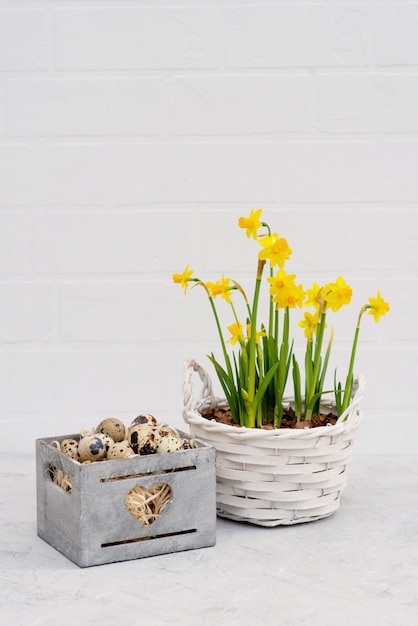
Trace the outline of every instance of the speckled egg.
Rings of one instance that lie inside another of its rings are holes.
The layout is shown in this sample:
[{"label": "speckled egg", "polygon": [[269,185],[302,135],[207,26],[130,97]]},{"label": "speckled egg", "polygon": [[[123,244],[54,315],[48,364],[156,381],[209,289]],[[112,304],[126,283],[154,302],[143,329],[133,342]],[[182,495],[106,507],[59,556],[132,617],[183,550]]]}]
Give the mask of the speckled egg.
[{"label": "speckled egg", "polygon": [[80,438],[83,438],[87,436],[95,434],[95,430],[96,429],[87,427],[83,429],[82,429],[80,433]]},{"label": "speckled egg", "polygon": [[67,456],[75,460],[79,461],[78,446],[78,442],[74,439],[64,439],[61,443],[60,448],[61,452]]},{"label": "speckled egg", "polygon": [[187,438],[183,439],[183,449],[187,450],[190,449],[198,448],[198,446],[197,442],[192,439],[185,439]]},{"label": "speckled egg", "polygon": [[164,423],[159,423],[156,428],[156,429],[161,437],[164,437],[169,435],[175,437],[180,438],[180,436],[178,432],[175,428]]},{"label": "speckled egg", "polygon": [[129,426],[128,429],[129,430],[134,427],[138,425],[144,425],[157,426],[157,421],[156,419],[153,415],[149,414],[141,414],[134,419]]},{"label": "speckled egg", "polygon": [[90,435],[83,438],[81,438],[78,444],[78,452],[81,462],[88,461],[86,460],[94,461],[98,461],[103,459],[106,455],[106,448],[105,444],[99,436],[95,435]]},{"label": "speckled egg", "polygon": [[104,444],[106,449],[106,453],[108,452],[110,445],[114,443],[114,441],[109,435],[98,432],[96,435],[98,437],[102,440]]},{"label": "speckled egg", "polygon": [[138,424],[128,429],[128,442],[135,453],[141,455],[148,455],[156,453],[157,443],[156,435],[153,427],[146,424]]},{"label": "speckled egg", "polygon": [[135,454],[133,450],[130,446],[127,440],[124,441],[112,443],[109,447],[107,454],[107,460],[123,459],[135,456]]},{"label": "speckled egg", "polygon": [[174,452],[183,449],[183,440],[177,436],[174,435],[168,432],[164,435],[161,434],[165,431],[160,430],[158,433],[156,438],[157,442],[157,453],[165,453]]},{"label": "speckled egg", "polygon": [[114,442],[124,441],[126,435],[126,428],[124,423],[120,420],[116,418],[107,418],[98,425],[96,429],[96,433],[100,433],[110,436]]}]

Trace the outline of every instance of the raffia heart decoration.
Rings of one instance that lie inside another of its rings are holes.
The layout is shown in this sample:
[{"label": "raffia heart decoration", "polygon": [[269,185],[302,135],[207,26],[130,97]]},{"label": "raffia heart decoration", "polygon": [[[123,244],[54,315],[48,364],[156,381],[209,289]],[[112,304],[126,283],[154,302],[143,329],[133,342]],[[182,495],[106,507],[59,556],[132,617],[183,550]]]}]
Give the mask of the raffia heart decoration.
[{"label": "raffia heart decoration", "polygon": [[141,485],[133,488],[126,494],[125,501],[125,505],[132,516],[145,526],[150,526],[163,512],[171,500],[172,491],[169,485],[165,483],[159,483],[151,488],[147,488]]}]

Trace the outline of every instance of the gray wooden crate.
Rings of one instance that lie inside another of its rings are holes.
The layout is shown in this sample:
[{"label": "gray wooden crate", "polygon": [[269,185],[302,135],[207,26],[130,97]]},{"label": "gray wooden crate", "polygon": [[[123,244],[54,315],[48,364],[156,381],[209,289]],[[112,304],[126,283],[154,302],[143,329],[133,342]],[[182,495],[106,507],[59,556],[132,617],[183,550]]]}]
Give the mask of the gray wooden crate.
[{"label": "gray wooden crate", "polygon": [[[197,448],[168,453],[83,464],[78,463],[48,444],[65,439],[79,439],[79,434],[36,439],[37,487],[37,535],[78,565],[84,567],[216,545],[216,496],[215,449],[199,441]],[[161,516],[149,526],[145,526],[131,515],[125,505],[126,494],[132,488],[141,485],[149,489],[159,483],[167,483],[171,489],[171,500]],[[72,487],[71,492],[67,492],[53,482],[49,471],[50,465],[59,469],[70,476]],[[184,433],[180,433],[185,438],[189,437]]]}]

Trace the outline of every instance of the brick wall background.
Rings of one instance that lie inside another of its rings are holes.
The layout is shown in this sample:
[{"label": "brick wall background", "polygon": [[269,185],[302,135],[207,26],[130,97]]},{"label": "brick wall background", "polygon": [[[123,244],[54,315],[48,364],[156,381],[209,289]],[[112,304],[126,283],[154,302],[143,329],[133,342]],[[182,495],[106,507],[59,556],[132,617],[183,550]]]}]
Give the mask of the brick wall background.
[{"label": "brick wall background", "polygon": [[34,438],[76,432],[113,414],[128,421],[143,410],[182,428],[182,372],[184,360],[193,356],[212,372],[205,355],[219,345],[205,295],[197,289],[185,295],[170,279],[188,263],[203,280],[215,280],[223,272],[251,288],[257,248],[236,226],[237,218],[260,206],[273,228],[287,238],[294,252],[288,267],[305,284],[333,280],[341,273],[354,288],[353,304],[335,318],[334,363],[345,370],[359,307],[379,289],[391,305],[391,313],[376,326],[371,317],[364,318],[356,370],[365,373],[369,384],[363,406],[366,418],[356,450],[368,454],[417,452],[418,428],[415,398],[418,337],[418,2],[342,1],[303,2],[198,0],[183,4],[178,1],[0,0],[0,419],[3,450],[33,452]]}]

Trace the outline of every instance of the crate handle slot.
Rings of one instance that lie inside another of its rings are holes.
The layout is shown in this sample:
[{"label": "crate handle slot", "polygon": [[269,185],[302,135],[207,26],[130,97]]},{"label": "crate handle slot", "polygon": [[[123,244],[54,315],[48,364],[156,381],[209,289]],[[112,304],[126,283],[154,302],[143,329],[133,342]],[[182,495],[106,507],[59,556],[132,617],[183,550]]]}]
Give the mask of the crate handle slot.
[{"label": "crate handle slot", "polygon": [[101,547],[104,548],[127,544],[134,543],[156,539],[178,536],[195,533],[198,529],[189,529],[187,530],[174,532],[170,533],[166,533],[157,535],[152,535],[144,537],[123,540],[105,543],[101,544]]},{"label": "crate handle slot", "polygon": [[176,472],[196,470],[195,464],[190,466],[183,467],[164,470],[159,470],[148,472],[117,476],[113,477],[103,478],[99,479],[101,483],[111,482],[116,481],[130,479],[141,478],[149,476],[156,476],[164,474],[172,473]]}]

